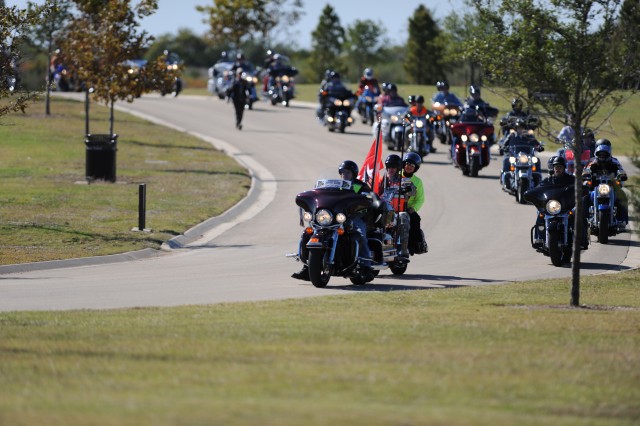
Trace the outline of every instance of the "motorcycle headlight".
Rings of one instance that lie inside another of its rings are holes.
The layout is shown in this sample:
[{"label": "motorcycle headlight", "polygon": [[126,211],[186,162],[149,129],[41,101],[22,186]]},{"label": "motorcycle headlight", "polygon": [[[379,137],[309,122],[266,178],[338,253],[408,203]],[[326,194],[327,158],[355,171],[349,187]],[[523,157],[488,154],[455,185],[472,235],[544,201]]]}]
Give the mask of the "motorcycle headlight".
[{"label": "motorcycle headlight", "polygon": [[313,216],[310,212],[305,211],[303,214],[303,220],[307,222],[310,222],[312,220]]},{"label": "motorcycle headlight", "polygon": [[348,100],[344,100],[342,104],[344,104],[342,105],[346,107],[350,106],[350,101]]},{"label": "motorcycle headlight", "polygon": [[253,77],[251,76],[246,76],[246,78],[245,78],[247,82],[252,83],[253,81]]},{"label": "motorcycle headlight", "polygon": [[457,116],[458,112],[459,111],[455,109],[451,109],[450,111],[449,109],[449,114],[452,116]]},{"label": "motorcycle headlight", "polygon": [[555,200],[549,200],[546,205],[546,209],[549,214],[554,215],[558,214],[561,210],[561,204],[559,201]]},{"label": "motorcycle headlight", "polygon": [[479,136],[476,134],[474,133],[470,135],[470,138],[471,142],[478,142],[479,140]]},{"label": "motorcycle headlight", "polygon": [[467,135],[461,135],[461,139],[463,142],[467,142],[468,138]]},{"label": "motorcycle headlight", "polygon": [[599,197],[608,197],[610,194],[611,189],[610,185],[606,184],[599,184],[597,188],[597,193]]},{"label": "motorcycle headlight", "polygon": [[510,157],[509,158],[509,163],[511,164],[515,164],[516,162],[516,158],[512,156]]},{"label": "motorcycle headlight", "polygon": [[529,160],[529,157],[525,154],[519,154],[518,158],[518,162],[522,164],[528,164]]},{"label": "motorcycle headlight", "polygon": [[258,84],[258,78],[254,76],[252,79],[252,81],[254,84]]},{"label": "motorcycle headlight", "polygon": [[486,142],[488,139],[486,135],[482,135],[480,139],[482,142]]},{"label": "motorcycle headlight", "polygon": [[283,75],[282,80],[284,83],[288,83],[289,82],[289,78],[288,76],[284,76]]},{"label": "motorcycle headlight", "polygon": [[532,157],[532,163],[536,164],[539,161],[537,157]]},{"label": "motorcycle headlight", "polygon": [[336,216],[336,221],[339,223],[343,223],[345,222],[347,218],[345,214],[341,213],[338,213]]},{"label": "motorcycle headlight", "polygon": [[331,224],[333,220],[333,216],[332,215],[328,210],[322,209],[316,213],[316,220],[318,224],[323,226],[327,226]]},{"label": "motorcycle headlight", "polygon": [[424,122],[420,120],[416,121],[416,126],[417,128],[421,128],[424,127]]},{"label": "motorcycle headlight", "polygon": [[339,107],[340,106],[342,105],[342,101],[338,99],[335,99],[334,101],[334,105]]},{"label": "motorcycle headlight", "polygon": [[397,115],[393,115],[392,117],[391,115],[391,122],[393,123],[397,123],[399,119]]}]

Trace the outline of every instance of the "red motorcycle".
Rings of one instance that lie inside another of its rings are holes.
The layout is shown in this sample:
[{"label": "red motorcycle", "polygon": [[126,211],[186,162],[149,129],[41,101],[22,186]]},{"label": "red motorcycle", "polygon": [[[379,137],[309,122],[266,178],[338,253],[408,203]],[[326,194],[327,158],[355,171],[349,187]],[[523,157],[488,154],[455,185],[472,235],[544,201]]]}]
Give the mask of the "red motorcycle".
[{"label": "red motorcycle", "polygon": [[451,131],[453,139],[451,150],[451,158],[454,166],[459,167],[465,176],[477,177],[479,170],[489,165],[490,159],[489,149],[494,140],[494,128],[493,124],[474,110],[470,112],[466,110],[459,122],[451,125]]}]

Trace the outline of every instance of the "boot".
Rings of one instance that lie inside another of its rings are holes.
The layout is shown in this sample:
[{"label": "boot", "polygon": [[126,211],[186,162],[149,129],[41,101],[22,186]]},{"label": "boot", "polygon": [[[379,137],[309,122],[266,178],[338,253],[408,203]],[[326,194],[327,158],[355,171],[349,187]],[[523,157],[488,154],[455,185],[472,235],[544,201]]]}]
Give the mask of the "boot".
[{"label": "boot", "polygon": [[301,280],[306,281],[310,281],[309,272],[308,268],[305,264],[302,269],[298,272],[293,273],[291,276],[292,278]]}]

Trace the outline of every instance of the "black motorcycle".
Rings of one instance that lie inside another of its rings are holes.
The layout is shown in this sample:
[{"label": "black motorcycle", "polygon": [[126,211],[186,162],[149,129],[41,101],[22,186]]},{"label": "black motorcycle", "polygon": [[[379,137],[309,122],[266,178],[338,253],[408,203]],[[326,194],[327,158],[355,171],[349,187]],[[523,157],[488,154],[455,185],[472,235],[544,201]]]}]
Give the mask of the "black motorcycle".
[{"label": "black motorcycle", "polygon": [[538,217],[545,220],[543,224],[540,220],[531,230],[531,244],[534,249],[550,257],[553,265],[558,266],[570,262],[573,248],[575,203],[574,185],[565,186],[549,185],[541,185],[524,193],[524,199],[534,205],[538,210]]},{"label": "black motorcycle", "polygon": [[[386,204],[381,204],[374,194],[369,195],[357,194],[351,190],[351,182],[340,179],[319,179],[314,189],[296,195],[296,204],[300,207],[301,223],[304,227],[304,232],[299,244],[298,253],[287,255],[293,257],[307,265],[311,282],[316,287],[326,287],[332,275],[351,279],[352,284],[361,285],[371,280],[361,266],[363,259],[359,258],[357,231],[353,225],[353,218],[359,215],[377,215],[376,220],[384,230],[388,224],[385,222],[393,219],[393,212],[385,208]],[[392,238],[381,234],[372,233],[368,240],[373,259],[379,264],[372,267],[378,271],[389,266],[382,263],[386,255],[384,244],[392,244]]]},{"label": "black motorcycle", "polygon": [[350,91],[346,90],[344,91],[324,93],[325,97],[322,120],[323,125],[327,127],[330,132],[333,132],[337,130],[341,133],[345,132],[346,127],[353,125],[353,119],[351,116],[351,112],[354,106],[355,97]]},{"label": "black motorcycle", "polygon": [[183,88],[183,82],[181,76],[181,62],[179,58],[176,54],[170,53],[166,60],[166,72],[170,75],[172,80],[172,84],[169,92],[163,87],[160,92],[162,97],[166,95],[166,94],[171,93],[173,97],[177,97]]}]

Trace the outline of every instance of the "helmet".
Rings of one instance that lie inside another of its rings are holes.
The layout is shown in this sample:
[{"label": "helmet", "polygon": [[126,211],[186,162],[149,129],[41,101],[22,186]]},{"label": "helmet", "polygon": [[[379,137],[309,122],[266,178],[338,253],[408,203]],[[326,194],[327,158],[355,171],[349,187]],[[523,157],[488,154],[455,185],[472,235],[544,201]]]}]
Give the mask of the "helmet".
[{"label": "helmet", "polygon": [[402,165],[402,161],[401,157],[396,154],[390,154],[385,160],[385,167],[388,168],[390,167],[399,169]]},{"label": "helmet", "polygon": [[602,145],[605,145],[611,147],[611,142],[607,139],[606,139],[603,138],[596,141],[596,147],[598,147]]},{"label": "helmet", "polygon": [[449,89],[449,83],[445,80],[441,80],[443,81],[438,81],[436,85],[437,89],[440,90]]},{"label": "helmet", "polygon": [[239,60],[244,59],[244,55],[240,52],[236,54],[236,59]]},{"label": "helmet", "polygon": [[528,129],[528,124],[526,119],[520,117],[516,119],[515,124],[516,130],[524,130]]},{"label": "helmet", "polygon": [[374,75],[373,70],[370,68],[366,68],[363,73],[363,76],[367,79],[372,79]]},{"label": "helmet", "polygon": [[414,152],[409,152],[404,155],[403,162],[403,166],[408,163],[416,165],[415,166],[415,170],[416,172],[419,168],[422,161],[421,156]]},{"label": "helmet", "polygon": [[552,166],[561,165],[566,167],[566,161],[564,157],[559,156],[555,156],[552,164],[554,165]]},{"label": "helmet", "polygon": [[610,161],[611,159],[611,147],[607,145],[603,144],[596,146],[595,153],[595,157],[599,160],[606,161]]},{"label": "helmet", "polygon": [[387,85],[387,89],[390,91],[388,92],[392,91],[396,91],[397,93],[397,87],[394,83],[390,83]]},{"label": "helmet", "polygon": [[522,110],[523,106],[523,103],[521,99],[517,98],[513,98],[511,104],[513,110],[517,110],[518,111]]},{"label": "helmet", "polygon": [[350,170],[353,174],[353,179],[355,179],[358,174],[359,170],[357,164],[354,162],[350,160],[344,160],[340,165],[338,170],[341,175],[344,170]]},{"label": "helmet", "polygon": [[582,137],[589,137],[589,136],[593,137],[594,135],[595,134],[593,130],[589,128],[585,128],[582,132]]},{"label": "helmet", "polygon": [[557,156],[553,156],[549,158],[547,165],[548,170],[550,175],[551,175],[554,173],[553,169],[554,161],[556,160]]},{"label": "helmet", "polygon": [[410,104],[412,104],[416,102],[417,96],[415,95],[409,95],[407,99],[407,102]]},{"label": "helmet", "polygon": [[329,79],[332,72],[332,70],[328,68],[329,69],[326,69],[324,74],[325,80],[328,80]]},{"label": "helmet", "polygon": [[340,74],[336,71],[331,71],[329,75],[329,78],[332,79],[340,79]]},{"label": "helmet", "polygon": [[277,53],[273,55],[273,59],[276,61],[280,59],[281,55]]},{"label": "helmet", "polygon": [[382,82],[381,87],[381,88],[384,93],[388,93],[388,87],[389,83],[385,82]]},{"label": "helmet", "polygon": [[425,100],[423,96],[421,95],[419,95],[416,100],[417,103],[424,103]]},{"label": "helmet", "polygon": [[479,96],[481,94],[480,87],[475,85],[471,85],[470,88],[470,94],[473,95],[477,95]]},{"label": "helmet", "polygon": [[243,72],[243,69],[240,67],[239,66],[236,70],[236,74],[237,76],[241,76]]}]

